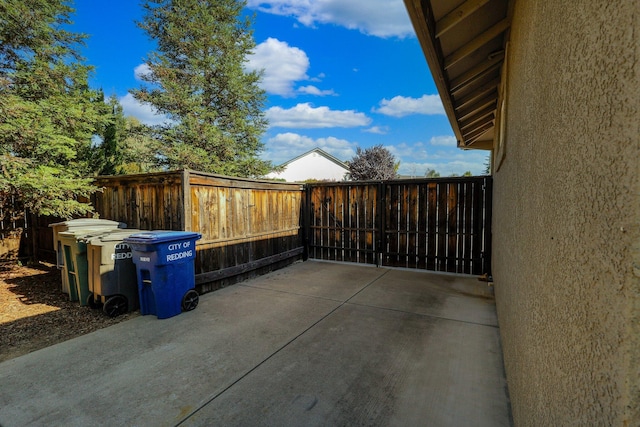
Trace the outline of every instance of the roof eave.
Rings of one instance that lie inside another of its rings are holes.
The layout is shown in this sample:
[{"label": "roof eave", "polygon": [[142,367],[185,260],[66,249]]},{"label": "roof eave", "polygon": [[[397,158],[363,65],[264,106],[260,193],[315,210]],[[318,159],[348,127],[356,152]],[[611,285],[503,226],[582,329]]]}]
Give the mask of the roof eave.
[{"label": "roof eave", "polygon": [[435,24],[432,16],[429,10],[424,10],[422,6],[423,2],[419,0],[404,0],[408,13],[424,54],[441,99],[448,119],[452,127],[459,147],[463,141],[462,134],[459,128],[452,101],[449,95],[448,85],[444,73],[444,65],[441,60],[442,55],[438,54],[436,47],[437,45],[435,37]]},{"label": "roof eave", "polygon": [[465,149],[492,149],[495,135],[496,121],[502,82],[501,72],[511,19],[512,0],[467,0],[453,4],[448,0],[404,0],[409,15],[443,104],[444,109],[456,138],[458,147]]}]

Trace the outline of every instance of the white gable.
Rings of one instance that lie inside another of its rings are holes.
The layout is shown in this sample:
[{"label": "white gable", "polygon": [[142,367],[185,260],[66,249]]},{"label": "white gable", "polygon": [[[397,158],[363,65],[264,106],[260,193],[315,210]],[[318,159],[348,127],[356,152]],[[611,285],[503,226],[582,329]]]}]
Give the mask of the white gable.
[{"label": "white gable", "polygon": [[284,179],[289,182],[312,180],[321,180],[342,181],[349,170],[326,157],[316,151],[312,151],[287,163],[283,171],[279,173],[269,173],[266,178]]}]

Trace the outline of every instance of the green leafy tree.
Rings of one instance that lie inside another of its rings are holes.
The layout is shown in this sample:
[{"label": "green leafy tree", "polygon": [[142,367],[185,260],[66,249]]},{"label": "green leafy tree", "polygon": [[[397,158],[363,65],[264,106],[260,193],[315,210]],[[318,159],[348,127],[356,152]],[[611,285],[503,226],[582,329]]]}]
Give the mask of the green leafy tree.
[{"label": "green leafy tree", "polygon": [[436,178],[440,177],[440,172],[439,174],[436,170],[428,168],[425,173],[425,177],[428,178]]},{"label": "green leafy tree", "polygon": [[3,204],[8,199],[19,201],[21,205],[37,214],[69,217],[91,211],[90,205],[78,201],[78,197],[87,197],[97,189],[91,183],[91,140],[102,120],[101,96],[88,88],[88,77],[92,67],[83,64],[78,50],[86,36],[66,31],[73,10],[64,0],[5,0],[0,3],[0,192]]},{"label": "green leafy tree", "polygon": [[356,154],[350,162],[348,162],[350,179],[355,181],[372,180],[387,180],[396,178],[400,162],[395,160],[395,158],[391,152],[380,144],[363,150],[357,147]]},{"label": "green leafy tree", "polygon": [[260,137],[268,125],[263,112],[265,93],[259,86],[260,73],[245,71],[244,64],[255,45],[251,29],[251,18],[241,19],[240,15],[246,2],[237,0],[145,0],[142,5],[146,13],[139,25],[158,45],[157,51],[151,52],[146,61],[150,71],[141,78],[149,84],[131,93],[140,101],[152,105],[159,113],[168,115],[169,120],[165,124],[152,127],[149,134],[160,143],[161,150],[159,158],[167,168],[187,168],[235,176],[262,176],[271,169],[271,164],[257,158],[263,147]]},{"label": "green leafy tree", "polygon": [[[462,177],[466,177],[473,176],[472,172],[470,171],[465,171],[462,175]],[[460,175],[456,173],[452,173],[452,174],[448,176],[452,177],[459,177]]]}]

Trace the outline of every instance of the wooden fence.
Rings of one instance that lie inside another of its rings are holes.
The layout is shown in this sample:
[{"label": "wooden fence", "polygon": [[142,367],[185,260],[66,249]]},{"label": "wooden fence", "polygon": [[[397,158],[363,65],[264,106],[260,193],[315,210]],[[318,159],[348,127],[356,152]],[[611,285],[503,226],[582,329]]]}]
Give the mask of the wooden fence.
[{"label": "wooden fence", "polygon": [[492,181],[490,177],[464,177],[378,182],[352,182],[309,184],[307,190],[307,203],[309,207],[309,223],[306,233],[309,257],[319,259],[472,274],[490,273],[491,221],[491,205]]},{"label": "wooden fence", "polygon": [[226,177],[185,170],[173,172],[98,178],[97,183],[104,190],[95,194],[93,204],[101,217],[124,222],[128,228],[138,228],[148,230],[175,230],[194,231],[202,234],[202,239],[196,242],[196,282],[202,292],[209,291],[256,273],[259,269],[269,269],[272,264],[283,264],[302,257],[303,247],[300,217],[304,187],[300,184],[278,183]]},{"label": "wooden fence", "polygon": [[[376,182],[356,182],[293,184],[224,177],[186,170],[171,172],[97,178],[96,184],[102,188],[91,201],[100,217],[126,223],[128,227],[149,230],[179,230],[200,232],[203,238],[197,242],[196,281],[200,291],[206,292],[307,256],[318,259],[472,274],[490,273],[491,237],[491,193],[492,181],[490,177],[446,178]],[[47,225],[60,219],[31,218],[26,228],[33,239],[25,242],[36,259],[55,262],[51,230]]]},{"label": "wooden fence", "polygon": [[26,230],[27,224],[26,216],[23,212],[24,210],[21,205],[17,202],[13,196],[6,194],[0,194],[0,262],[14,260],[26,255],[31,255],[32,251],[31,245],[23,245],[23,239],[28,236]]}]

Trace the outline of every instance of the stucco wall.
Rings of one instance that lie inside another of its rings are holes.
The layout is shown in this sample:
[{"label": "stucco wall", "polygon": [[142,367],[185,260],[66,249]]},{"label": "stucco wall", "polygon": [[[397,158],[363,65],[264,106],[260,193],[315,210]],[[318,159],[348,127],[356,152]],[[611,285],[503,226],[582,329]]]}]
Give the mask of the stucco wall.
[{"label": "stucco wall", "polygon": [[494,176],[493,272],[507,378],[516,425],[529,426],[591,425],[640,426],[640,178],[640,25],[640,2],[634,0],[600,1],[517,0],[515,6],[508,61],[505,156]]}]

